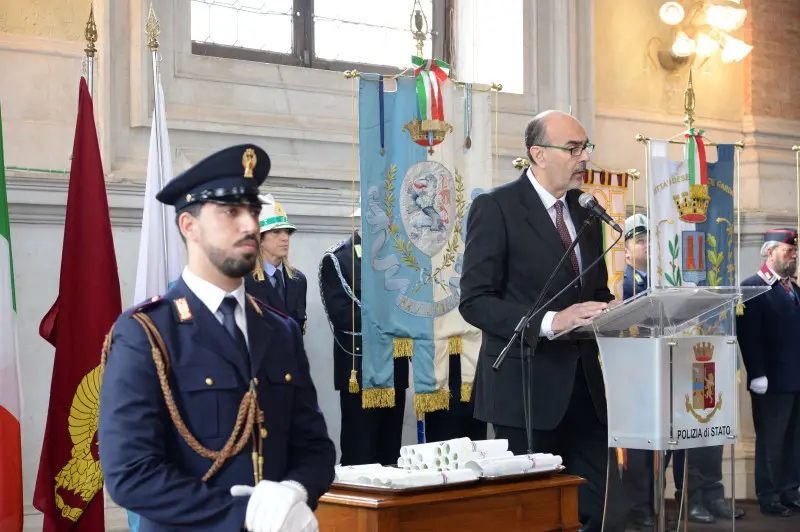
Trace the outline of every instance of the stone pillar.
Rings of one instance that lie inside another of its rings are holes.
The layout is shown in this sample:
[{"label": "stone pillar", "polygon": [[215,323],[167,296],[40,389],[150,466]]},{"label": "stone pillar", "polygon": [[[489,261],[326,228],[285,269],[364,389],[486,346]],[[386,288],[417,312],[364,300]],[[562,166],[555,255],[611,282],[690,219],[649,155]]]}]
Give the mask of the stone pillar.
[{"label": "stone pillar", "polygon": [[743,129],[747,146],[742,158],[742,208],[748,210],[765,210],[784,213],[797,211],[797,199],[795,194],[786,194],[787,190],[796,191],[794,154],[789,149],[797,142],[800,119],[800,72],[794,66],[800,51],[800,3],[795,0],[744,0],[742,5],[749,11],[743,29],[743,39],[755,46],[745,61],[744,84]]}]

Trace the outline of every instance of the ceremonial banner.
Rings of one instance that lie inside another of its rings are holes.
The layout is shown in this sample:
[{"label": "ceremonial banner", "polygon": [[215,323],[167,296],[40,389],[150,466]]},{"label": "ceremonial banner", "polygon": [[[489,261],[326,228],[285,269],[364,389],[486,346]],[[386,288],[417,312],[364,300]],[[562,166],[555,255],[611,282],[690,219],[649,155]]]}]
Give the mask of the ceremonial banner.
[{"label": "ceremonial banner", "polygon": [[[668,154],[668,141],[650,140],[649,161],[651,172],[649,196],[650,208],[650,260],[649,277],[654,286],[735,286],[734,235],[734,205],[733,190],[735,145],[725,144],[716,147],[716,162],[708,162],[707,158],[713,158],[714,150],[705,148],[701,132],[691,129],[686,133],[685,157],[683,161],[672,161]],[[731,316],[724,314],[698,332],[720,332],[720,327],[728,327]]]},{"label": "ceremonial banner", "polygon": [[[625,224],[628,186],[631,178],[627,172],[612,172],[594,169],[587,169],[584,175],[584,182],[583,191],[591,193],[597,201],[622,228]],[[608,274],[608,288],[619,301],[623,299],[622,283],[626,265],[625,260],[624,235],[609,252],[605,258]],[[619,236],[614,229],[607,224],[602,224],[603,232],[603,247],[604,251]]]},{"label": "ceremonial banner", "polygon": [[9,215],[4,168],[2,133],[2,118],[0,114],[0,457],[0,527],[0,531],[21,532],[23,527],[21,430],[20,431],[21,401],[16,324],[16,305]]},{"label": "ceremonial banner", "polygon": [[58,297],[40,324],[40,335],[55,347],[55,353],[47,419],[33,502],[35,507],[44,514],[43,532],[80,531],[95,532],[104,530],[103,479],[98,454],[97,427],[101,377],[100,358],[105,337],[121,311],[121,297],[107,197],[91,99],[85,79],[81,77],[77,121],[69,179]]},{"label": "ceremonial banner", "polygon": [[[154,114],[152,121],[140,242],[133,305],[138,304],[150,297],[165,293],[170,283],[174,282],[181,274],[182,266],[180,251],[181,240],[175,221],[175,209],[171,206],[163,205],[154,198],[162,187],[159,177],[159,164],[164,176],[164,185],[173,178],[170,143],[168,134],[163,91],[159,80],[155,103],[157,110]],[[156,125],[156,116],[159,120],[158,129]],[[158,147],[162,148],[160,158]]]},{"label": "ceremonial banner", "polygon": [[465,322],[458,311],[459,283],[468,209],[473,197],[492,186],[489,92],[474,92],[455,85],[443,74],[444,62],[418,63],[418,79],[398,78],[387,83],[361,79],[359,94],[360,171],[363,225],[362,307],[363,373],[363,404],[364,408],[394,406],[393,358],[412,357],[416,410],[419,414],[449,408],[449,355],[461,353],[462,381],[461,400],[469,399],[481,338],[479,331]]}]

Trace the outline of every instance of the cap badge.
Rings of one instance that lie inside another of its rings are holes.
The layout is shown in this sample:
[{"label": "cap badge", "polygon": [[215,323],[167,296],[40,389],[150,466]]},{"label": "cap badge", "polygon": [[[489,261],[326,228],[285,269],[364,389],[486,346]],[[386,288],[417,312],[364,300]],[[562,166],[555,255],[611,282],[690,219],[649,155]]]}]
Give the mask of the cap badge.
[{"label": "cap badge", "polygon": [[275,201],[274,207],[276,216],[285,216],[286,214],[282,207],[280,203],[276,202]]},{"label": "cap badge", "polygon": [[248,178],[254,178],[253,170],[257,163],[257,158],[254,149],[250,148],[247,148],[244,153],[242,158],[242,162],[244,169],[244,173],[243,177]]}]

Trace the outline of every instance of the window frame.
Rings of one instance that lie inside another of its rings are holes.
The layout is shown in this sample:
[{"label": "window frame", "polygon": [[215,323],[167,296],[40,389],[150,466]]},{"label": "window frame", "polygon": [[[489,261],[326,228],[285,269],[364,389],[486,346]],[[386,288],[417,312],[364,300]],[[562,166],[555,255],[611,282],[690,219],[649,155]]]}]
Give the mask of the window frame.
[{"label": "window frame", "polygon": [[[400,69],[394,66],[321,59],[314,57],[315,36],[314,31],[314,0],[293,0],[292,53],[282,53],[251,49],[237,46],[191,41],[191,54],[196,55],[266,63],[332,71],[356,70],[387,75],[396,74]],[[452,17],[454,0],[432,0],[432,18],[429,22],[429,30],[431,34],[433,57],[451,63],[450,51],[453,32],[453,24]],[[409,57],[417,52],[409,38]]]}]

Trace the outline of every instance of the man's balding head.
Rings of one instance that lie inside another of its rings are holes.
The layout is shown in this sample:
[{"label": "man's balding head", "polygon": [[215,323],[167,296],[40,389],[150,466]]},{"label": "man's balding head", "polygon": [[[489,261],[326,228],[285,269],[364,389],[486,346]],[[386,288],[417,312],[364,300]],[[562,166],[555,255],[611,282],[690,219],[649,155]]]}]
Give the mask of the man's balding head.
[{"label": "man's balding head", "polygon": [[554,110],[549,110],[537,114],[528,124],[525,131],[525,144],[535,177],[550,193],[559,198],[568,190],[582,186],[582,174],[589,158],[586,150],[581,151],[580,155],[574,156],[570,153],[569,148],[585,147],[588,142],[585,129],[578,120],[566,113]]}]

